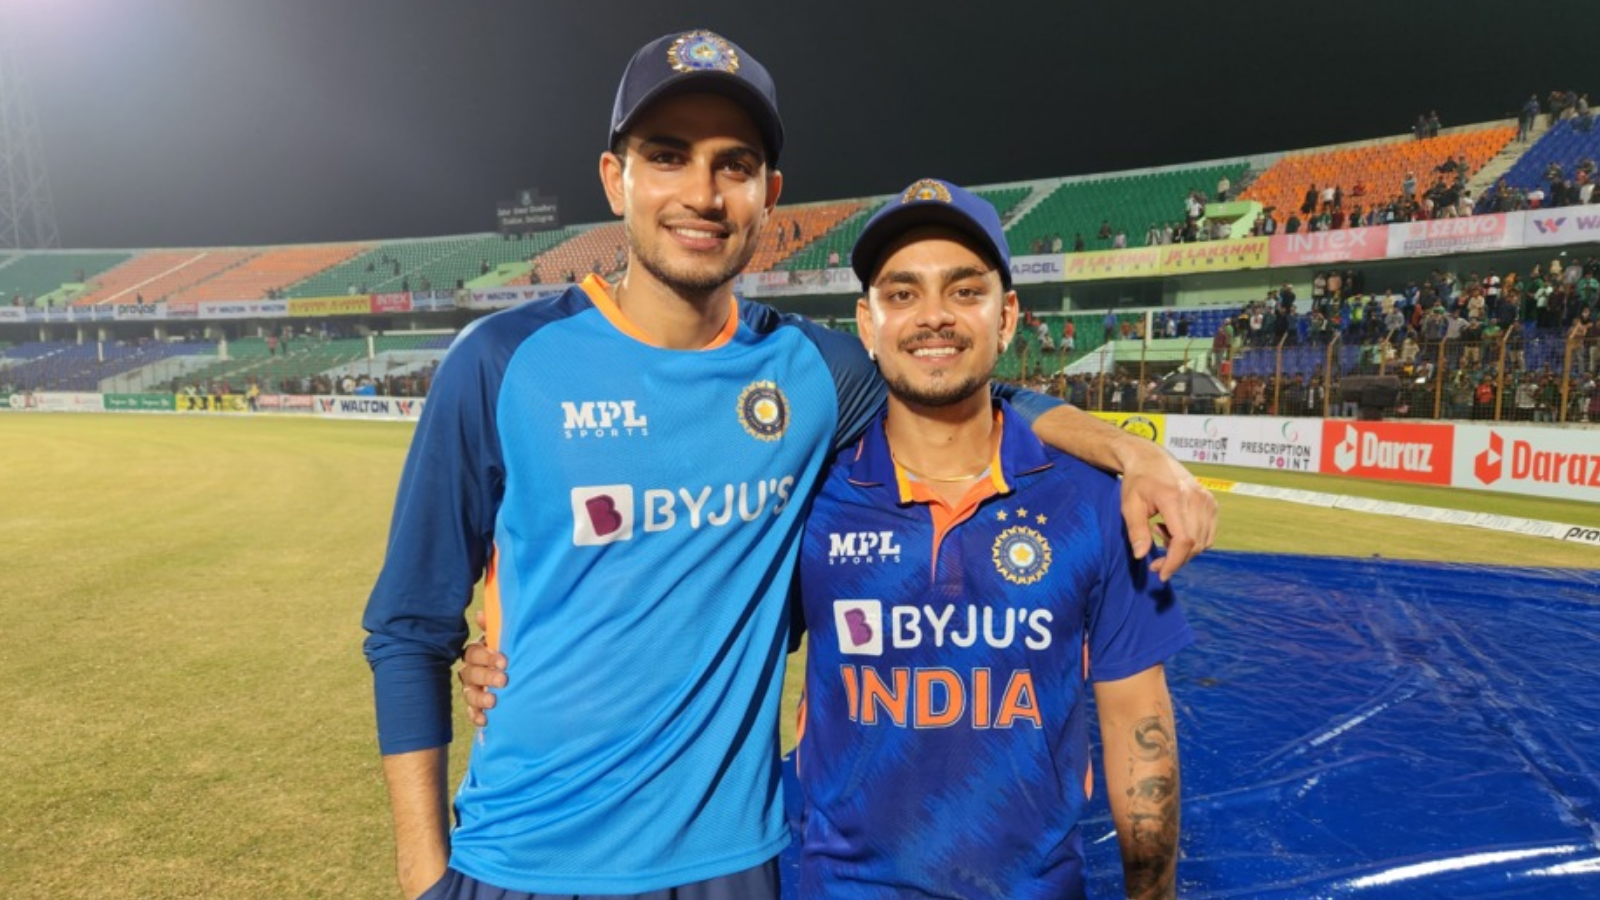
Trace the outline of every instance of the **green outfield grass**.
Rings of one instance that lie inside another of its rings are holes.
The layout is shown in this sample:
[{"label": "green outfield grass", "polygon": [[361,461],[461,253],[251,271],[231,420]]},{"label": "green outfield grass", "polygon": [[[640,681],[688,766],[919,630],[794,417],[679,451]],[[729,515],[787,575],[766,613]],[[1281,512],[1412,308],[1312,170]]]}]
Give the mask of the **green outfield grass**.
[{"label": "green outfield grass", "polygon": [[[373,734],[370,675],[361,656],[359,615],[382,555],[392,497],[411,431],[407,425],[283,418],[4,414],[0,416],[0,736],[0,896],[33,898],[395,898],[387,808]],[[1268,551],[1428,558],[1558,566],[1600,567],[1600,552],[1577,545],[1224,495],[1221,547]],[[1507,500],[1480,493],[1390,487],[1349,480],[1206,468],[1205,475],[1599,525],[1600,507],[1572,502]],[[460,773],[469,742],[457,741],[451,764]],[[792,659],[788,702],[791,711],[800,660]],[[794,740],[785,711],[785,746]]]}]

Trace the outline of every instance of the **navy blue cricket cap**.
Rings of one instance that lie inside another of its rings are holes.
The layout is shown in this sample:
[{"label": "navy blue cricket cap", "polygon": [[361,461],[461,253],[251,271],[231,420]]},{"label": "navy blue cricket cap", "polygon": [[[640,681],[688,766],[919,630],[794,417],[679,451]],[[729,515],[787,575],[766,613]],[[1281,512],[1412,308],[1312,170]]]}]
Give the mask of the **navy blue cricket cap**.
[{"label": "navy blue cricket cap", "polygon": [[899,235],[916,227],[931,225],[948,227],[969,236],[997,267],[1004,287],[1009,290],[1012,284],[1008,246],[1000,218],[992,204],[971,192],[943,180],[927,178],[916,181],[872,216],[859,236],[851,253],[851,264],[865,291],[884,251]]},{"label": "navy blue cricket cap", "polygon": [[630,60],[618,88],[611,119],[611,144],[628,131],[643,110],[658,100],[684,93],[706,92],[724,95],[741,105],[748,112],[764,139],[768,167],[775,167],[783,145],[784,131],[778,110],[775,85],[766,68],[738,45],[709,30],[701,29],[665,35],[643,46]]}]

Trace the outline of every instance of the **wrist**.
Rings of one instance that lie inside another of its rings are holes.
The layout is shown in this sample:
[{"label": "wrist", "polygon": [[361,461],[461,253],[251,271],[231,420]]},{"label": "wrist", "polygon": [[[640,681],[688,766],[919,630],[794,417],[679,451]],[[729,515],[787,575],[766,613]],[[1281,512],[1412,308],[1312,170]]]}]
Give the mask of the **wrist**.
[{"label": "wrist", "polygon": [[1147,463],[1165,452],[1159,446],[1151,441],[1118,428],[1116,437],[1110,441],[1108,448],[1118,473],[1125,476],[1136,470],[1142,464]]}]

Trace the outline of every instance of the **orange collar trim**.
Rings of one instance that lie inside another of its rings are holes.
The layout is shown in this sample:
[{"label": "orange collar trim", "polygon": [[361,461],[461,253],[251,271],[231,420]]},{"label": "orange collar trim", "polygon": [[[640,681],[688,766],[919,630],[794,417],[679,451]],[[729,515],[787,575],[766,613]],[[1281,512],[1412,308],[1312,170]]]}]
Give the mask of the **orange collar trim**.
[{"label": "orange collar trim", "polygon": [[[642,343],[655,347],[662,347],[660,343],[646,333],[622,311],[613,297],[611,285],[598,276],[590,273],[581,283],[580,287],[612,325],[626,335]],[[717,349],[729,343],[738,329],[739,319],[737,297],[730,298],[728,317],[722,329],[700,350]]]},{"label": "orange collar trim", "polygon": [[[1000,447],[1004,423],[1003,414],[997,408],[994,412],[994,441],[990,464],[987,472],[990,489],[984,496],[1002,495],[1010,492],[1010,487],[1005,478],[1001,462]],[[899,501],[902,505],[914,502],[928,502],[937,496],[930,490],[918,490],[922,483],[912,477],[908,470],[893,462]]]}]

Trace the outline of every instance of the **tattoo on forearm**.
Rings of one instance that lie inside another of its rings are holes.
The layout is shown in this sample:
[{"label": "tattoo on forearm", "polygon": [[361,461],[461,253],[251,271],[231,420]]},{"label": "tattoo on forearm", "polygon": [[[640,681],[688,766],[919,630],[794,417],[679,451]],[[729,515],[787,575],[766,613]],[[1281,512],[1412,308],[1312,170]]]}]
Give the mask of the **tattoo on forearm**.
[{"label": "tattoo on forearm", "polygon": [[1175,756],[1175,742],[1171,732],[1159,717],[1152,716],[1139,720],[1134,726],[1133,737],[1137,758],[1143,761],[1154,761],[1164,757]]},{"label": "tattoo on forearm", "polygon": [[1175,897],[1180,794],[1176,742],[1170,726],[1159,717],[1149,717],[1136,722],[1132,734],[1132,758],[1128,761],[1137,778],[1127,791],[1129,834],[1123,848],[1125,885],[1129,898],[1156,898]]}]

